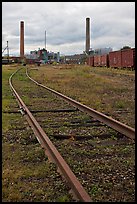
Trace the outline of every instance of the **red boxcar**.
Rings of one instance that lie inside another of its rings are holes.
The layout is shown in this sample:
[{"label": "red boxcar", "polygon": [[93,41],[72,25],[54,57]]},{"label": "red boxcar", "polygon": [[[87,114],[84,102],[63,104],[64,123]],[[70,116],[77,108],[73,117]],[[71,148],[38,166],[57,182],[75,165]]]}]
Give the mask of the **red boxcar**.
[{"label": "red boxcar", "polygon": [[109,66],[112,67],[122,67],[121,53],[121,50],[117,51],[109,52]]},{"label": "red boxcar", "polygon": [[88,57],[87,60],[87,65],[90,65],[90,57]]},{"label": "red boxcar", "polygon": [[94,65],[95,67],[98,66],[96,67],[101,66],[101,56],[99,55],[95,55],[94,58]]},{"label": "red boxcar", "polygon": [[125,49],[121,50],[121,57],[122,63],[122,67],[128,68],[128,67],[132,68],[135,67],[135,48],[131,48],[133,49]]},{"label": "red boxcar", "polygon": [[108,67],[109,63],[108,65],[108,55],[106,54],[102,55],[100,57],[100,66],[104,67]]},{"label": "red boxcar", "polygon": [[94,56],[89,56],[87,59],[87,64],[91,66],[94,66]]}]

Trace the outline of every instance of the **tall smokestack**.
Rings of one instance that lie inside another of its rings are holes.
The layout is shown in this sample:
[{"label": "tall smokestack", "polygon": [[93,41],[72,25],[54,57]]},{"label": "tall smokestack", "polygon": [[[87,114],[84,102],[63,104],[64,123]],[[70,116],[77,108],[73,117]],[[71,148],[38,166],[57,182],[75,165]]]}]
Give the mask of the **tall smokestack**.
[{"label": "tall smokestack", "polygon": [[89,53],[90,45],[90,18],[86,18],[86,53]]},{"label": "tall smokestack", "polygon": [[20,57],[23,58],[24,56],[24,23],[22,20],[20,23]]}]

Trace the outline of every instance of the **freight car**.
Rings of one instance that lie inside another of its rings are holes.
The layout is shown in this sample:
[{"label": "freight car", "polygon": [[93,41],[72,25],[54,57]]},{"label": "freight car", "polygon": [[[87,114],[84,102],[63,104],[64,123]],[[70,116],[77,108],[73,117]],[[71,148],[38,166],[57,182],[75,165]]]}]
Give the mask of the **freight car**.
[{"label": "freight car", "polygon": [[94,61],[93,63],[96,68],[96,66],[103,67],[108,67],[109,66],[109,62],[108,55],[106,54],[102,55],[94,55],[96,56],[92,57],[93,62]]},{"label": "freight car", "polygon": [[135,66],[135,48],[131,48],[133,49],[125,49],[127,50],[123,49],[121,52],[121,63],[122,67],[125,67],[130,68],[128,67],[134,68]]},{"label": "freight car", "polygon": [[100,68],[101,61],[100,63],[101,55],[95,55],[94,58],[94,66],[97,67],[99,66]]},{"label": "freight car", "polygon": [[108,55],[106,54],[102,55],[101,56],[101,60],[100,58],[101,64],[100,62],[101,65],[99,66],[108,67],[109,66],[109,62]]},{"label": "freight car", "polygon": [[108,56],[109,58],[109,66],[111,67],[118,68],[122,67],[121,58],[121,50],[117,51],[109,52]]},{"label": "freight car", "polygon": [[122,68],[130,68],[135,69],[135,48],[130,48],[132,49],[124,49],[116,51],[112,51],[108,53],[110,54],[101,55],[97,55],[91,56],[89,55],[87,59],[87,64],[94,67],[105,67]]},{"label": "freight car", "polygon": [[87,58],[87,64],[91,66],[94,66],[94,56],[91,56]]}]

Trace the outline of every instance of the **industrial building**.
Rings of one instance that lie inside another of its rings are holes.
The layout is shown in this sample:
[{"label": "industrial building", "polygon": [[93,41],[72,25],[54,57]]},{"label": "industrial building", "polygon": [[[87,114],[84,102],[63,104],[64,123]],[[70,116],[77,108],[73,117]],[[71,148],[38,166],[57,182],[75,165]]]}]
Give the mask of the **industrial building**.
[{"label": "industrial building", "polygon": [[112,48],[110,47],[106,48],[99,48],[94,50],[94,55],[100,55],[109,54],[107,53],[112,52]]},{"label": "industrial building", "polygon": [[82,54],[68,55],[64,56],[64,63],[71,64],[85,64],[86,60],[86,54],[82,53],[84,54]]},{"label": "industrial building", "polygon": [[[112,48],[101,48],[93,50],[90,46],[90,40],[91,42],[90,35],[90,17],[86,18],[86,36],[85,45],[85,49],[82,54],[67,55],[65,56],[60,57],[60,53],[58,51],[57,53],[49,51],[46,49],[46,45],[45,44],[45,48],[32,51],[30,51],[30,54],[25,55],[24,52],[24,21],[21,21],[20,24],[20,57],[17,59],[13,59],[16,60],[16,61],[24,63],[24,61],[27,63],[36,63],[36,62],[45,64],[48,63],[54,63],[52,62],[61,63],[74,64],[74,63],[78,64],[82,64],[86,63],[87,59],[88,56],[92,56],[97,55],[107,54],[112,51]],[[45,39],[46,41],[46,38]]]},{"label": "industrial building", "polygon": [[56,52],[46,51],[48,50],[44,48],[42,49],[39,48],[38,50],[30,51],[30,54],[24,55],[24,23],[22,20],[20,23],[20,58],[22,61],[25,57],[26,59],[26,63],[32,64],[33,63],[38,63],[46,64],[46,63],[50,64],[54,62],[60,63],[75,64],[85,64],[88,56],[91,56],[103,54],[108,54],[111,50],[112,52],[112,48],[101,48],[93,50],[90,46],[90,40],[91,42],[90,35],[90,18],[86,18],[86,36],[85,45],[85,49],[82,54],[67,55],[60,57],[60,53],[59,52],[55,53]]},{"label": "industrial building", "polygon": [[43,49],[33,50],[35,51],[30,51],[30,54],[28,55],[26,55],[27,62],[29,60],[33,62],[34,61],[38,61],[43,64],[56,62],[59,63],[60,61],[60,54],[59,52],[55,53],[56,52],[51,52],[47,51],[44,47]]}]

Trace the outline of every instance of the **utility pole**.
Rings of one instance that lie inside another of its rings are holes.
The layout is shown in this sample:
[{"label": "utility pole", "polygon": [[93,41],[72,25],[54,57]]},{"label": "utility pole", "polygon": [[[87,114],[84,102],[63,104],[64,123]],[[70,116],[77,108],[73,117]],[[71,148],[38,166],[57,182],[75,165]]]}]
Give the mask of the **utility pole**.
[{"label": "utility pole", "polygon": [[46,29],[45,31],[45,51],[46,49]]},{"label": "utility pole", "polygon": [[9,52],[8,41],[7,42],[7,58],[9,62]]},{"label": "utility pole", "polygon": [[9,52],[8,41],[7,42],[7,46],[3,49],[2,53],[2,55],[7,48],[7,59],[9,56]]}]

